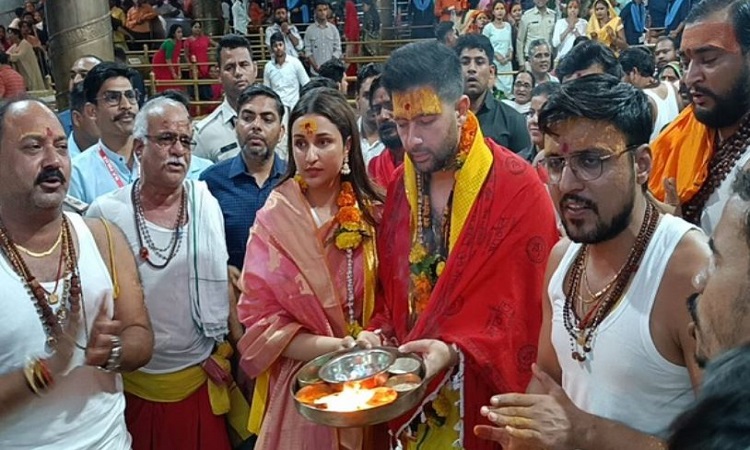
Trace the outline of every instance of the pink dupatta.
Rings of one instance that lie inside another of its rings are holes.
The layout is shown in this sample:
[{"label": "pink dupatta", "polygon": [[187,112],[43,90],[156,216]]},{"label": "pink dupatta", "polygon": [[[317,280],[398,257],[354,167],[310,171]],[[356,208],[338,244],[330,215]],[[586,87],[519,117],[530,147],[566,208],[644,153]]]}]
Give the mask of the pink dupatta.
[{"label": "pink dupatta", "polygon": [[[337,429],[317,425],[305,419],[296,411],[289,387],[294,374],[305,362],[285,358],[282,353],[298,332],[306,332],[324,336],[345,337],[347,332],[345,313],[346,291],[346,256],[329,240],[333,230],[332,221],[317,228],[310,212],[308,204],[295,180],[288,180],[271,193],[265,205],[258,213],[248,241],[242,276],[242,295],[238,303],[239,318],[247,329],[239,344],[242,355],[240,366],[253,379],[270,369],[270,382],[265,416],[256,446],[258,450],[293,449],[297,450],[360,449],[362,444],[362,429]],[[361,246],[355,252],[355,315],[362,318],[362,301],[364,289],[363,251]]]}]

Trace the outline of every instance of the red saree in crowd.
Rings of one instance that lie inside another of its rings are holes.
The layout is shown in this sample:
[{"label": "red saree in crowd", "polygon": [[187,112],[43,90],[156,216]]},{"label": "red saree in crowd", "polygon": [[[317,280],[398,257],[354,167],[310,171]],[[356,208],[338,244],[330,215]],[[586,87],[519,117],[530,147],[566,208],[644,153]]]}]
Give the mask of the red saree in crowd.
[{"label": "red saree in crowd", "polygon": [[[359,450],[362,445],[362,429],[338,429],[317,425],[305,419],[297,412],[289,389],[294,374],[305,362],[284,357],[283,352],[295,336],[301,332],[341,338],[349,335],[346,302],[347,260],[344,252],[336,247],[331,239],[335,226],[333,219],[318,228],[311,214],[309,205],[295,180],[287,180],[272,192],[265,205],[258,213],[248,240],[242,278],[242,294],[238,306],[239,318],[247,329],[239,344],[242,368],[252,378],[258,378],[253,401],[253,411],[266,406],[255,450],[340,450]],[[354,252],[355,317],[362,323],[367,321],[372,312],[375,282],[375,249],[373,239],[366,239]],[[259,420],[257,416],[250,419],[257,426]]]},{"label": "red saree in crowd", "polygon": [[[419,408],[389,424],[392,433],[403,438],[403,432],[414,419],[427,416],[427,424],[417,429],[415,438],[407,440],[405,448],[452,448],[454,436],[446,428],[452,423],[449,412],[442,425],[429,418],[442,410],[462,402],[464,418],[454,417],[464,429],[457,434],[459,448],[475,450],[498,449],[500,444],[478,439],[473,433],[473,426],[484,422],[479,407],[488,404],[493,394],[524,391],[531,377],[531,364],[535,361],[541,320],[541,304],[544,272],[548,255],[558,236],[553,208],[547,191],[530,165],[512,152],[484,139],[479,131],[464,166],[456,173],[449,252],[445,267],[432,292],[425,310],[420,313],[411,329],[408,323],[410,313],[409,296],[410,250],[414,233],[412,224],[416,221],[415,170],[408,157],[389,188],[387,203],[378,236],[379,278],[382,288],[369,329],[381,329],[384,338],[395,338],[399,344],[419,339],[438,339],[459,347],[463,361],[463,378],[454,398],[444,394],[444,387],[450,385],[451,374],[438,374],[429,387],[427,396]],[[435,443],[426,444],[426,425],[434,427]]]}]

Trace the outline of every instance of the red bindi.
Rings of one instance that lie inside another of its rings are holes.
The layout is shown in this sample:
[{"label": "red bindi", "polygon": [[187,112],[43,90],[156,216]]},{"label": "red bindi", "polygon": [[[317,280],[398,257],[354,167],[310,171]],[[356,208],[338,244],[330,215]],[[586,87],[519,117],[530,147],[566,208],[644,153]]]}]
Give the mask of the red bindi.
[{"label": "red bindi", "polygon": [[562,154],[566,154],[570,153],[570,147],[568,143],[564,143],[560,146],[560,150]]}]

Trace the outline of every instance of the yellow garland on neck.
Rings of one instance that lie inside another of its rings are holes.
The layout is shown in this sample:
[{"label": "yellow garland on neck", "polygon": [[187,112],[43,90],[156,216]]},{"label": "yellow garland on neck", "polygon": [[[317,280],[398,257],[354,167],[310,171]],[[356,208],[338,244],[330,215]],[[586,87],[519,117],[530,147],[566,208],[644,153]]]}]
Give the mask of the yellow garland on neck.
[{"label": "yellow garland on neck", "polygon": [[[451,226],[448,247],[448,255],[452,251],[460,235],[492,165],[493,154],[484,142],[484,138],[475,115],[469,110],[466,121],[461,130],[461,136],[455,162],[455,183],[453,191],[453,204],[451,210]],[[404,180],[407,199],[411,210],[411,226],[412,246],[409,257],[410,269],[410,316],[414,317],[426,308],[437,280],[443,272],[447,263],[435,255],[431,255],[425,247],[421,236],[417,236],[418,222],[421,218],[418,203],[417,172],[409,157],[404,160]]]}]

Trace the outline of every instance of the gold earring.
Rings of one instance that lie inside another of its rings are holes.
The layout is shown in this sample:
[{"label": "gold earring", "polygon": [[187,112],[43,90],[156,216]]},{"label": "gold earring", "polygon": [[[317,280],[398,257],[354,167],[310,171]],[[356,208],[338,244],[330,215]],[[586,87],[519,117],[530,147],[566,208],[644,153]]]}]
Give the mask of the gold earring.
[{"label": "gold earring", "polygon": [[343,175],[348,175],[351,173],[351,169],[349,165],[349,162],[348,153],[345,157],[340,173]]}]

